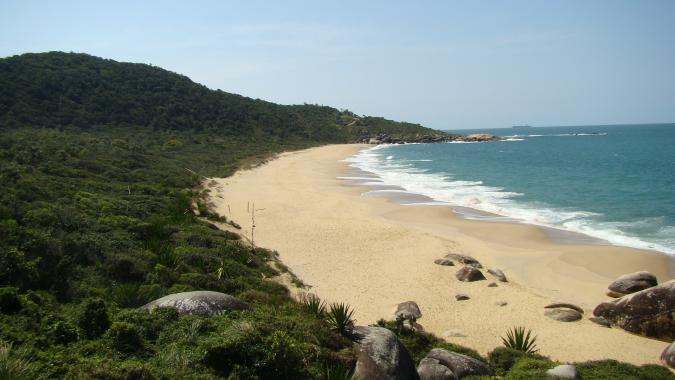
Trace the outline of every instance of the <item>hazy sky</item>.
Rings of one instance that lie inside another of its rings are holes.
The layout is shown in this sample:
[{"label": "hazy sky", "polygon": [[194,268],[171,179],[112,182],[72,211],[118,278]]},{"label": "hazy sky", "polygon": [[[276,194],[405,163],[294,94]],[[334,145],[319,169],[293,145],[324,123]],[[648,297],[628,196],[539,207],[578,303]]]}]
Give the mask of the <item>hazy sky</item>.
[{"label": "hazy sky", "polygon": [[516,124],[551,125],[675,122],[675,1],[588,1],[351,1],[132,1],[0,1],[0,56],[56,50],[81,52],[122,61],[150,63],[183,74],[209,87],[281,103],[316,103],[349,109],[359,114],[378,115],[444,129],[500,127]]}]

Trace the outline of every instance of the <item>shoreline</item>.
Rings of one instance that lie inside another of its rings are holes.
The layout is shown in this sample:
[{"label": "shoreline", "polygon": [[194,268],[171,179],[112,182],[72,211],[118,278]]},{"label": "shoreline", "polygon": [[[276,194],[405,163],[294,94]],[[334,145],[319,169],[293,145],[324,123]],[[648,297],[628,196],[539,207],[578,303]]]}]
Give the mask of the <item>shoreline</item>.
[{"label": "shoreline", "polygon": [[[311,287],[310,291],[329,301],[344,301],[355,307],[358,324],[372,324],[379,318],[392,319],[396,303],[410,300],[417,301],[424,315],[419,321],[427,330],[449,341],[476,349],[483,354],[501,345],[500,337],[511,326],[524,325],[537,333],[542,354],[561,361],[577,361],[610,358],[638,364],[658,363],[659,355],[667,343],[631,335],[621,330],[603,328],[587,320],[593,307],[608,298],[603,295],[607,285],[618,275],[639,270],[650,270],[662,281],[670,279],[669,257],[654,252],[614,246],[555,243],[537,226],[514,223],[495,223],[461,218],[447,206],[427,206],[401,205],[387,198],[360,196],[369,187],[346,185],[342,177],[349,177],[350,169],[347,162],[339,162],[367,147],[363,145],[331,145],[297,152],[284,153],[279,158],[253,170],[240,171],[230,178],[216,179],[216,193],[211,195],[217,211],[242,225],[244,234],[250,236],[250,215],[246,212],[249,201],[256,204],[256,244],[279,252],[281,261]],[[493,280],[464,283],[455,279],[454,274],[459,267],[445,267],[433,264],[433,260],[451,252],[469,254],[482,262],[485,268],[496,267],[504,271],[510,282],[491,288],[486,285]],[[543,315],[543,306],[555,302],[572,302],[586,309],[585,318],[580,322],[566,323],[551,320]],[[470,293],[471,300],[459,302],[454,299],[455,293]],[[503,301],[509,303],[501,308],[494,303]]]}]

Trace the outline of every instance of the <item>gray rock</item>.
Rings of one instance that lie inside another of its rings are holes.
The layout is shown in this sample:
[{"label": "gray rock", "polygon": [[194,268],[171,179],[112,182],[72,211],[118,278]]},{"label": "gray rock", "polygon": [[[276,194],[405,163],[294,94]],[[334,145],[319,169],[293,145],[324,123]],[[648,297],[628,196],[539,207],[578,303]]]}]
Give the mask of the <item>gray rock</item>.
[{"label": "gray rock", "polygon": [[492,282],[487,285],[489,287],[498,287],[498,286],[496,282]]},{"label": "gray rock", "polygon": [[393,332],[385,328],[377,327],[368,327],[360,326],[353,329],[354,339],[357,344],[357,359],[355,371],[355,376],[361,379],[392,380],[415,380],[419,379],[415,366],[409,353]]},{"label": "gray rock", "polygon": [[577,380],[581,379],[579,372],[573,365],[565,364],[563,365],[559,365],[547,371],[547,375],[556,378]]},{"label": "gray rock", "polygon": [[609,328],[611,327],[611,325],[609,321],[603,317],[590,317],[589,320],[601,326]]},{"label": "gray rock", "polygon": [[560,308],[554,309],[547,309],[544,313],[544,315],[550,318],[558,321],[567,322],[572,322],[580,320],[582,318],[582,314],[577,311],[572,309]]},{"label": "gray rock", "polygon": [[581,314],[585,313],[583,309],[575,305],[567,303],[554,303],[546,306],[544,307],[548,309],[561,308],[565,308],[575,310]]},{"label": "gray rock", "polygon": [[470,266],[465,266],[459,270],[456,274],[456,278],[464,282],[470,282],[482,280],[486,280],[486,279],[482,272],[478,269],[474,267]]},{"label": "gray rock", "polygon": [[491,372],[489,368],[485,363],[470,357],[439,348],[434,348],[427,354],[426,358],[434,359],[438,361],[439,364],[448,368],[458,380],[468,376],[476,376],[491,375]]},{"label": "gray rock", "polygon": [[593,311],[594,316],[603,317],[610,322],[612,326],[617,326],[632,333],[654,338],[671,341],[675,340],[675,279],[653,287],[631,294],[615,300],[599,304]]},{"label": "gray rock", "polygon": [[675,369],[675,342],[673,342],[665,348],[661,355],[660,359],[663,365],[667,366],[671,368]]},{"label": "gray rock", "polygon": [[403,329],[410,331],[419,332],[425,331],[424,330],[423,326],[413,321],[408,320],[404,320],[402,325]]},{"label": "gray rock", "polygon": [[431,358],[423,358],[420,362],[417,369],[419,376],[421,380],[456,380],[457,378],[449,368],[441,364],[438,360]]},{"label": "gray rock", "polygon": [[456,300],[458,301],[469,300],[470,298],[471,297],[467,294],[463,293],[459,293],[455,295]]},{"label": "gray rock", "polygon": [[477,268],[482,268],[482,266],[479,261],[470,256],[466,255],[450,253],[445,256],[446,259],[449,259],[457,261],[465,265],[470,266]]},{"label": "gray rock", "polygon": [[452,260],[445,258],[439,258],[441,259],[436,259],[434,262],[435,264],[445,266],[454,266],[454,262]]},{"label": "gray rock", "polygon": [[651,273],[644,271],[640,271],[634,273],[623,275],[618,278],[608,286],[608,295],[614,297],[620,297],[627,294],[631,294],[642,290],[656,286],[658,283],[656,277]]},{"label": "gray rock", "polygon": [[418,305],[413,301],[405,301],[407,302],[400,303],[397,307],[395,314],[396,318],[407,320],[415,321],[423,316]]},{"label": "gray rock", "polygon": [[151,311],[157,308],[176,308],[179,314],[185,314],[206,316],[217,315],[222,313],[227,310],[245,310],[250,309],[249,305],[235,297],[222,293],[210,291],[194,291],[171,294],[153,301],[140,307]]},{"label": "gray rock", "polygon": [[507,282],[507,279],[505,275],[500,269],[492,268],[490,269],[488,269],[488,274],[489,273],[495,277],[501,282]]}]

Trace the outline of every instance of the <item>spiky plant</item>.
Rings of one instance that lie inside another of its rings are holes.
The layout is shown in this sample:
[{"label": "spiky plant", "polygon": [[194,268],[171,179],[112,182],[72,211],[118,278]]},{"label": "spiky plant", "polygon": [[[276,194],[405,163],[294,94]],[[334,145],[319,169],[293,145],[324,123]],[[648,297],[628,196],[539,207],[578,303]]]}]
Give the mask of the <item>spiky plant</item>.
[{"label": "spiky plant", "polygon": [[353,327],[354,321],[352,318],[354,311],[350,306],[344,303],[331,303],[328,309],[326,316],[326,320],[330,327],[335,330],[344,335]]},{"label": "spiky plant", "polygon": [[302,298],[302,303],[304,307],[319,318],[323,318],[326,312],[326,306],[325,302],[321,300],[317,295],[309,294]]},{"label": "spiky plant", "polygon": [[532,336],[531,330],[521,326],[517,326],[513,328],[506,331],[506,337],[502,337],[502,341],[505,346],[509,348],[524,352],[529,354],[533,354],[538,351],[537,347],[535,343],[537,338],[536,336]]}]

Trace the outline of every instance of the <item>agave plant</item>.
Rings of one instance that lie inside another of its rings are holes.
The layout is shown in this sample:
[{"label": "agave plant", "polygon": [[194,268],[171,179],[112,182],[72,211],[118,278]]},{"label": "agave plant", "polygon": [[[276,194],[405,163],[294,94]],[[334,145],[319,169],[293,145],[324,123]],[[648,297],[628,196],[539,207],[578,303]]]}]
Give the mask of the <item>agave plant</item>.
[{"label": "agave plant", "polygon": [[353,327],[354,321],[352,317],[354,310],[350,308],[350,306],[344,303],[331,303],[328,309],[326,316],[326,320],[330,327],[335,330],[344,335]]},{"label": "agave plant", "polygon": [[324,301],[323,301],[317,296],[313,294],[308,294],[302,298],[302,303],[306,309],[315,315],[320,318],[324,317],[326,310],[326,305]]},{"label": "agave plant", "polygon": [[521,326],[518,326],[511,329],[507,330],[506,334],[506,338],[502,336],[502,341],[505,346],[509,348],[524,352],[530,354],[535,354],[538,350],[535,344],[537,337],[531,335],[531,330]]}]

